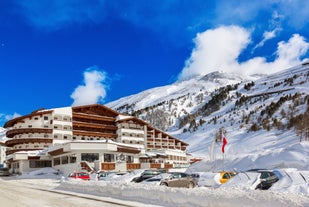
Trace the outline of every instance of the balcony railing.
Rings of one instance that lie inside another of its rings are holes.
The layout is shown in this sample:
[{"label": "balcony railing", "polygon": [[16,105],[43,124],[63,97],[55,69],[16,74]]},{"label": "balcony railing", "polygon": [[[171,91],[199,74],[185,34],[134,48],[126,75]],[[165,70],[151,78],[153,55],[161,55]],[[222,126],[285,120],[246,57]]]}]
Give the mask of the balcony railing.
[{"label": "balcony railing", "polygon": [[21,148],[22,149],[14,149],[6,150],[6,154],[7,156],[16,152],[21,151],[28,151],[41,150],[45,148],[34,148],[28,149],[30,148],[25,149]]},{"label": "balcony railing", "polygon": [[101,164],[101,170],[109,171],[114,170],[115,170],[116,164],[115,163],[103,162]]},{"label": "balcony railing", "polygon": [[118,129],[117,126],[113,125],[109,125],[103,124],[92,123],[78,122],[74,121],[73,123],[73,127],[83,127],[97,129],[107,129],[116,130]]},{"label": "balcony railing", "polygon": [[7,140],[5,143],[5,145],[8,147],[13,147],[15,145],[19,144],[36,143],[44,143],[48,144],[49,143],[53,143],[53,139],[49,138],[20,138],[18,139]]},{"label": "balcony railing", "polygon": [[73,135],[82,136],[97,137],[112,138],[117,138],[118,136],[117,134],[109,133],[94,132],[88,131],[73,130]]},{"label": "balcony railing", "polygon": [[131,170],[140,169],[141,168],[141,164],[139,163],[127,163],[127,170]]},{"label": "balcony railing", "polygon": [[9,138],[11,138],[15,136],[16,135],[21,134],[34,133],[38,133],[51,134],[53,130],[52,129],[42,128],[20,128],[18,129],[12,129],[6,132],[6,136]]},{"label": "balcony railing", "polygon": [[73,112],[73,120],[74,122],[75,118],[77,118],[84,119],[85,121],[89,120],[93,120],[106,121],[115,122],[116,118],[112,117],[102,116],[87,114],[77,113],[79,112]]}]

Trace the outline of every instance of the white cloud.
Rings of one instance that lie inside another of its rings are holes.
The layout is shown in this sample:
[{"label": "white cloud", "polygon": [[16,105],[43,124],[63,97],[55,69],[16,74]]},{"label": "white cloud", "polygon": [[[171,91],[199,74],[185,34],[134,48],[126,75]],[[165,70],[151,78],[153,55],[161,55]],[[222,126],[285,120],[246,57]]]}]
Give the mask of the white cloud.
[{"label": "white cloud", "polygon": [[74,99],[73,106],[82,105],[93,104],[98,103],[103,101],[106,95],[106,90],[108,86],[107,86],[105,82],[107,77],[105,72],[97,70],[97,68],[96,67],[92,67],[87,69],[84,73],[84,85],[79,85],[74,91],[71,95],[71,98]]},{"label": "white cloud", "polygon": [[263,34],[263,39],[254,47],[253,52],[256,48],[263,47],[265,43],[265,42],[276,37],[279,32],[282,31],[281,25],[283,20],[284,20],[284,16],[279,14],[277,11],[274,11],[272,15],[272,17],[269,22],[269,27],[274,29],[271,29],[271,31],[265,31]]},{"label": "white cloud", "polygon": [[[203,32],[198,34],[194,41],[196,45],[191,54],[191,57],[186,62],[185,66],[179,76],[179,79],[184,79],[196,75],[204,75],[214,71],[235,72],[233,73],[248,74],[262,73],[269,74],[294,66],[301,63],[301,57],[307,52],[309,45],[302,36],[295,34],[286,42],[279,42],[276,52],[276,59],[272,62],[267,62],[265,58],[261,57],[254,57],[244,62],[238,62],[238,58],[241,53],[250,43],[250,32],[242,27],[234,26],[221,26],[221,27]],[[271,37],[271,33],[264,36]]]},{"label": "white cloud", "polygon": [[15,112],[16,113],[12,114],[4,115],[4,117],[5,121],[9,121],[9,120],[22,116],[20,114]]},{"label": "white cloud", "polygon": [[250,41],[249,32],[240,27],[234,26],[225,27],[227,26],[223,26],[213,30],[208,30],[202,33],[198,33],[194,41],[196,46],[193,51],[190,58],[185,62],[185,67],[181,73],[180,78],[185,78],[194,75],[206,74],[210,72],[221,70],[228,70],[230,64],[234,63],[240,53],[246,46]]},{"label": "white cloud", "polygon": [[254,50],[257,48],[264,46],[265,42],[271,39],[276,37],[276,34],[278,30],[279,29],[275,29],[271,31],[265,31],[263,34],[263,38],[254,48]]}]

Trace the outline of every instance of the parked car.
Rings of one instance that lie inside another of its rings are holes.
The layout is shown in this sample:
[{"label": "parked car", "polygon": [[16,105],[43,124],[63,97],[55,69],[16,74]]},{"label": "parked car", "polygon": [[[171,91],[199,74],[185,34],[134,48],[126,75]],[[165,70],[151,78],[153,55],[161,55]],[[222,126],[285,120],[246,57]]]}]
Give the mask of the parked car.
[{"label": "parked car", "polygon": [[258,170],[260,171],[257,171],[261,173],[260,178],[260,182],[256,187],[255,189],[263,190],[267,190],[275,183],[279,180],[279,178],[273,171],[265,170]]},{"label": "parked car", "polygon": [[68,176],[68,178],[72,178],[77,179],[88,180],[89,182],[90,178],[90,175],[88,173],[84,172],[72,172],[74,173],[70,173]]},{"label": "parked car", "polygon": [[167,171],[164,169],[148,169],[146,170],[138,177],[133,178],[132,181],[133,182],[139,183],[145,180],[153,177],[162,173],[164,173]]},{"label": "parked car", "polygon": [[10,175],[9,170],[9,168],[0,168],[0,176],[9,176]]},{"label": "parked car", "polygon": [[161,180],[160,185],[171,187],[180,187],[193,188],[197,186],[197,181],[198,181],[196,177],[186,173],[178,172],[172,172],[174,173],[170,173],[170,175],[168,178]]},{"label": "parked car", "polygon": [[157,175],[142,181],[141,183],[143,184],[152,185],[160,185],[161,180],[162,180],[166,178],[170,177],[170,173],[162,173],[158,175]]},{"label": "parked car", "polygon": [[127,174],[127,172],[119,172],[105,171],[101,171],[103,172],[98,172],[97,175],[97,180],[101,181],[106,180],[117,177],[121,176],[125,174]]},{"label": "parked car", "polygon": [[221,184],[226,183],[229,179],[233,178],[236,174],[235,172],[230,172],[222,171],[224,172],[220,172],[220,182]]}]

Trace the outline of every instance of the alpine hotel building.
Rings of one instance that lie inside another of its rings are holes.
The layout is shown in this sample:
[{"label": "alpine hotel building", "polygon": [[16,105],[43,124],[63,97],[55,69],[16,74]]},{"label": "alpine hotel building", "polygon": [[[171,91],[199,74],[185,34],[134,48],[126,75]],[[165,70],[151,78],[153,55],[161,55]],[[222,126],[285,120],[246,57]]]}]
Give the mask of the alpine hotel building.
[{"label": "alpine hotel building", "polygon": [[47,110],[43,109],[36,110],[30,114],[13,119],[5,123],[4,128],[7,128],[5,146],[7,147],[6,154],[6,164],[10,169],[12,173],[19,173],[28,172],[45,167],[52,167],[57,170],[66,175],[73,171],[86,171],[91,172],[100,170],[111,171],[124,171],[137,169],[156,168],[180,168],[189,166],[189,155],[186,151],[188,144],[178,139],[173,137],[162,131],[151,126],[146,122],[135,117],[123,115],[109,108],[99,104],[81,106],[57,108]]}]

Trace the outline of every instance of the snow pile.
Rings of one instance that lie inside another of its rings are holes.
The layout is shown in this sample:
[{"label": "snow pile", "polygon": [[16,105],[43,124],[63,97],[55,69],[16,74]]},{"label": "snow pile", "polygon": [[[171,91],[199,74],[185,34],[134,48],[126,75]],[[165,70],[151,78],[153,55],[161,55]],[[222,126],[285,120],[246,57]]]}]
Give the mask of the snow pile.
[{"label": "snow pile", "polygon": [[85,194],[93,196],[105,197],[123,200],[152,204],[158,206],[172,207],[176,206],[197,207],[212,206],[225,207],[248,206],[257,207],[262,206],[280,207],[309,206],[309,193],[308,189],[309,171],[299,171],[295,169],[279,169],[282,176],[278,182],[276,183],[267,191],[253,190],[258,182],[257,173],[252,172],[240,173],[225,184],[220,186],[215,179],[217,173],[212,173],[208,172],[198,173],[204,182],[209,186],[213,183],[215,185],[211,187],[198,187],[192,189],[180,188],[171,188],[163,186],[129,182],[129,180],[141,174],[141,170],[137,170],[131,173],[121,176],[109,181],[97,181],[93,175],[91,181],[84,181],[77,179],[61,179],[61,175],[56,175],[57,172],[51,168],[45,168],[16,177],[22,182],[26,182],[34,186],[44,186],[51,187],[55,190],[66,191]]},{"label": "snow pile", "polygon": [[56,189],[70,191],[79,193],[88,194],[99,196],[116,198],[117,199],[134,201],[165,206],[167,207],[182,206],[192,207],[205,206],[227,206],[231,207],[236,206],[261,206],[262,202],[264,206],[281,207],[304,206],[309,205],[309,197],[299,194],[289,194],[272,191],[262,191],[225,188],[213,189],[202,187],[192,189],[174,188],[170,188],[163,186],[138,184],[134,183],[116,183],[93,181],[88,182],[84,181],[68,181],[62,184]]},{"label": "snow pile", "polygon": [[293,170],[284,170],[284,176],[276,183],[272,186],[271,190],[274,191],[289,193],[294,193],[296,192],[300,194],[309,195],[309,182],[308,184],[309,178],[309,171],[299,171],[295,169]]},{"label": "snow pile", "polygon": [[[221,151],[221,146],[217,146],[216,156],[218,157],[214,160],[211,160],[207,157],[203,160],[190,166],[190,170],[196,172],[201,171],[203,172],[227,170],[232,171],[236,170],[239,171],[244,171],[252,169],[264,169],[287,168],[296,168],[300,170],[309,170],[309,142],[300,142],[290,133],[286,133],[285,139],[278,140],[276,136],[271,137],[272,135],[265,137],[265,134],[261,134],[255,135],[255,142],[251,138],[251,143],[247,142],[247,137],[244,135],[238,134],[234,131],[232,136],[227,138],[228,140],[227,149],[223,160],[223,155]],[[263,142],[271,138],[273,141],[272,145],[267,146],[263,146]],[[243,142],[239,142],[236,140],[243,140]],[[246,136],[250,136],[249,132]]]},{"label": "snow pile", "polygon": [[56,179],[60,177],[59,172],[56,170],[50,167],[46,167],[48,168],[43,168],[30,172],[26,172],[19,176],[17,176],[17,178],[22,179],[37,179],[42,178],[46,179],[48,178],[52,179]]}]

